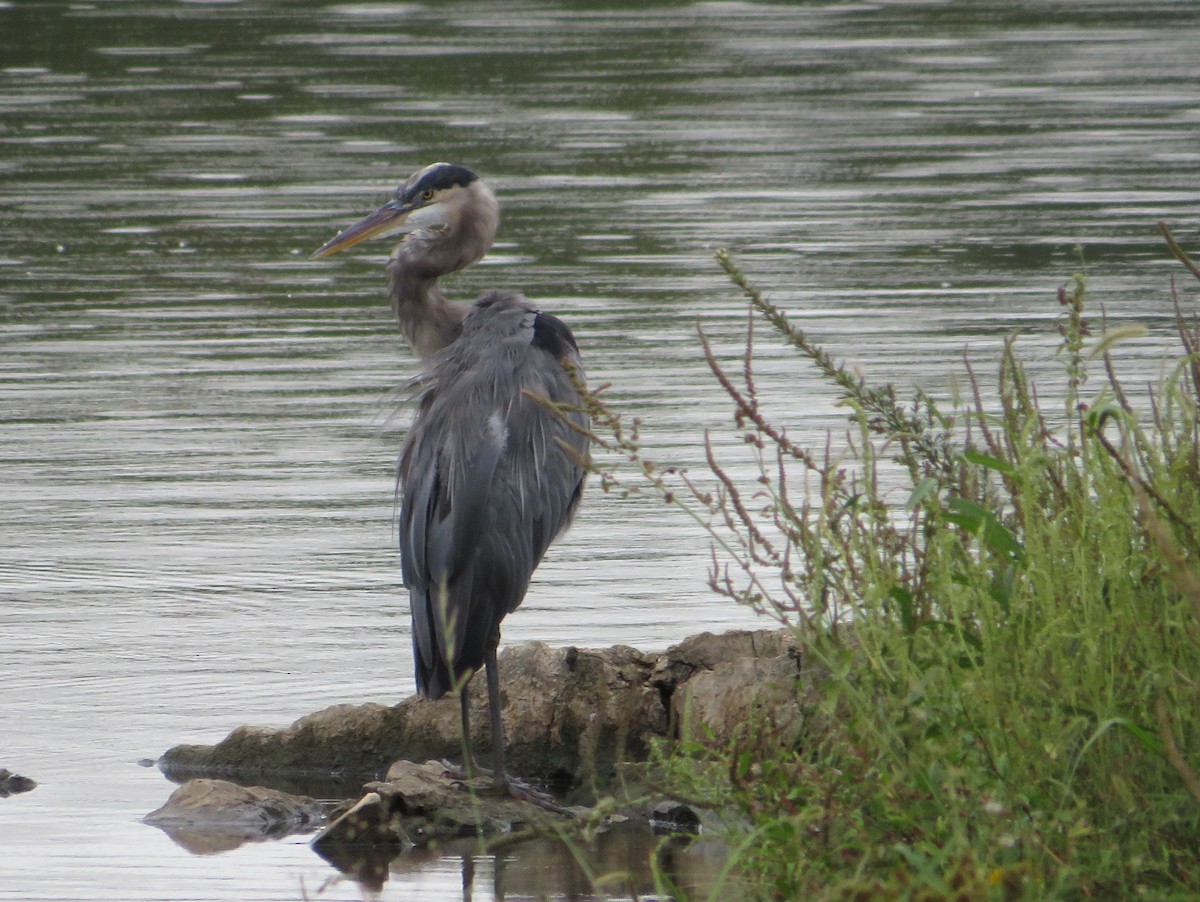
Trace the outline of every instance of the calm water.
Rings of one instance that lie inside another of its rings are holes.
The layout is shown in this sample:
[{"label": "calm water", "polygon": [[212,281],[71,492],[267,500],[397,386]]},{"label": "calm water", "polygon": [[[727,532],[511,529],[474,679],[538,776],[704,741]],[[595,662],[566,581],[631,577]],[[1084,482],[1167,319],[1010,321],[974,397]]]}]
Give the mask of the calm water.
[{"label": "calm water", "polygon": [[[1192,2],[688,4],[575,4],[576,13],[537,3],[0,2],[0,764],[41,781],[36,792],[0,801],[0,899],[356,899],[370,894],[323,864],[299,838],[196,856],[139,822],[171,789],[156,771],[135,765],[180,741],[214,741],[242,722],[278,725],[333,702],[394,701],[413,689],[391,520],[394,459],[407,417],[392,417],[395,389],[415,370],[383,299],[382,244],[322,263],[307,260],[313,248],[375,205],[411,170],[439,158],[470,165],[492,182],[505,208],[500,243],[486,263],[452,280],[450,293],[467,298],[490,286],[520,288],[573,325],[595,382],[611,382],[610,399],[647,420],[647,439],[661,460],[697,462],[701,432],[724,415],[693,340],[697,317],[727,352],[736,351],[745,311],[710,259],[721,245],[826,345],[877,377],[944,390],[967,342],[986,360],[1013,329],[1050,373],[1055,288],[1082,265],[1110,317],[1147,326],[1147,337],[1126,347],[1122,369],[1133,381],[1156,375],[1168,331],[1168,263],[1153,226],[1162,217],[1199,248],[1200,12]],[[505,641],[662,648],[692,632],[754,623],[705,591],[705,539],[661,505],[591,493],[573,532],[550,553],[523,608],[505,623]],[[494,859],[453,854],[398,860],[382,899],[564,897],[582,886],[562,858],[536,848]],[[818,441],[842,416],[805,370],[763,341],[763,377],[792,433]]]}]

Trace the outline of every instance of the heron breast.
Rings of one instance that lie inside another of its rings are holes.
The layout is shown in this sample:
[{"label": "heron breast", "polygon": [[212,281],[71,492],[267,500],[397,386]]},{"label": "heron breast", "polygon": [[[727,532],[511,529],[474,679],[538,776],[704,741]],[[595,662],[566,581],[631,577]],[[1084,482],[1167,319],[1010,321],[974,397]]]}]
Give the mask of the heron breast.
[{"label": "heron breast", "polygon": [[495,410],[488,417],[485,423],[485,439],[502,452],[508,443],[508,429],[505,419],[500,410]]}]

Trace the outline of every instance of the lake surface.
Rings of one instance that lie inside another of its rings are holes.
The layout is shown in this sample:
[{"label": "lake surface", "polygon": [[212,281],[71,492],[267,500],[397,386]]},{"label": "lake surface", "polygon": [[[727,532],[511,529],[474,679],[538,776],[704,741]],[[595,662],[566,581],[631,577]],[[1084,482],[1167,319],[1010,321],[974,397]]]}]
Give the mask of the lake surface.
[{"label": "lake surface", "polygon": [[[337,230],[372,209],[411,171],[437,159],[469,165],[490,181],[504,205],[500,241],[485,263],[449,281],[449,294],[467,299],[492,286],[520,289],[573,326],[594,383],[611,383],[610,402],[645,421],[645,440],[659,461],[700,463],[703,429],[721,429],[726,410],[696,348],[696,321],[730,356],[739,350],[746,309],[711,259],[726,245],[753,278],[831,350],[877,378],[945,393],[969,344],[984,373],[1006,336],[1020,329],[1035,372],[1054,374],[1055,289],[1081,267],[1110,320],[1146,326],[1146,337],[1123,345],[1120,368],[1131,383],[1156,377],[1170,336],[1169,261],[1153,224],[1163,218],[1199,250],[1200,10],[1194,3],[1038,2],[716,3],[628,4],[304,2],[16,2],[0,3],[0,762],[41,782],[37,791],[0,801],[0,900],[576,898],[586,887],[567,860],[539,847],[491,858],[460,851],[399,859],[379,894],[342,879],[297,837],[200,856],[139,822],[172,788],[155,770],[136,765],[179,742],[213,742],[243,722],[279,726],[330,703],[393,702],[414,689],[393,525],[394,462],[408,414],[396,414],[396,389],[417,370],[384,301],[383,243],[318,263],[307,256]],[[683,516],[661,504],[591,491],[573,531],[550,552],[523,607],[505,622],[504,641],[661,649],[694,632],[761,624],[706,590],[707,542]],[[791,435],[816,443],[845,422],[832,394],[759,331],[762,379]]]}]

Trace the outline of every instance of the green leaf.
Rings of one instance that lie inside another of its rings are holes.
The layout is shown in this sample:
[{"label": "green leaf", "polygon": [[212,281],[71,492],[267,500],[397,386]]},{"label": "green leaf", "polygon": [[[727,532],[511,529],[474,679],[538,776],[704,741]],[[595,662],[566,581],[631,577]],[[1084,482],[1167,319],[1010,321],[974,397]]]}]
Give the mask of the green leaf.
[{"label": "green leaf", "polygon": [[906,634],[911,635],[915,629],[915,621],[912,594],[906,588],[897,585],[888,590],[888,596],[898,603],[901,623]]},{"label": "green leaf", "polygon": [[948,632],[959,638],[973,649],[982,653],[983,645],[981,637],[976,633],[952,622],[941,620],[926,620],[920,625],[925,628],[937,631]]},{"label": "green leaf", "polygon": [[1024,566],[1026,559],[1023,546],[992,512],[974,502],[961,498],[950,498],[947,503],[947,510],[942,516],[946,521],[959,526],[978,537],[985,546],[999,556],[1010,559]]},{"label": "green leaf", "polygon": [[1010,612],[1013,586],[1018,565],[1018,561],[1014,560],[1005,567],[997,571],[994,575],[992,586],[989,591],[992,598],[999,604],[1006,615]]},{"label": "green leaf", "polygon": [[907,511],[914,511],[930,494],[935,493],[938,486],[937,480],[932,477],[926,477],[919,482],[914,488],[905,506]]},{"label": "green leaf", "polygon": [[1129,416],[1117,401],[1109,401],[1105,403],[1094,403],[1087,408],[1085,415],[1085,422],[1096,431],[1101,431],[1107,419],[1112,418],[1118,421],[1128,420]]},{"label": "green leaf", "polygon": [[1163,743],[1157,735],[1126,718],[1118,717],[1111,720],[1112,725],[1122,728],[1132,736],[1148,751],[1157,755],[1162,755],[1164,751]]},{"label": "green leaf", "polygon": [[965,461],[1008,476],[1016,474],[1016,468],[1009,461],[977,451],[968,449],[961,453],[960,458]]}]

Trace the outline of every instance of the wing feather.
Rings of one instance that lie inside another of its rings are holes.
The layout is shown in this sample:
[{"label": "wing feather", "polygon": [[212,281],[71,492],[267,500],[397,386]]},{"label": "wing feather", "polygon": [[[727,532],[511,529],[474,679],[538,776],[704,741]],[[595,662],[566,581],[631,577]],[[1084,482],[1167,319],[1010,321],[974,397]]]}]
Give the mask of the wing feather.
[{"label": "wing feather", "polygon": [[[404,582],[410,591],[419,689],[436,698],[482,666],[486,650],[498,643],[500,620],[521,603],[533,573],[552,541],[569,525],[580,500],[585,472],[579,461],[587,452],[587,438],[534,398],[569,405],[579,402],[563,363],[564,356],[577,368],[579,359],[565,326],[553,319],[552,344],[537,341],[538,311],[517,295],[488,295],[467,316],[462,337],[442,353],[424,381],[417,414],[400,460],[401,507],[400,536]],[[581,427],[587,422],[580,412],[568,414]]]}]

